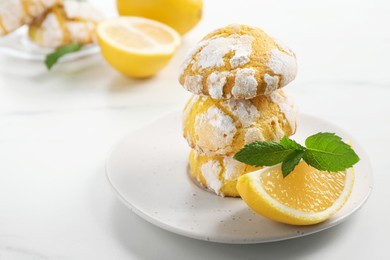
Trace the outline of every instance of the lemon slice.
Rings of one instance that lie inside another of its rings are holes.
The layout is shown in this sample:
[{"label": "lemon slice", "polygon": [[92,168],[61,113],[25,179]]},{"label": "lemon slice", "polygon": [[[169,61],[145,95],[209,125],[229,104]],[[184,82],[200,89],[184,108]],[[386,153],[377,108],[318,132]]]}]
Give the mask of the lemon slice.
[{"label": "lemon slice", "polygon": [[139,78],[152,76],[165,67],[172,57],[180,44],[180,35],[173,29],[159,22],[139,17],[120,17],[107,20],[99,24],[97,28],[97,32],[98,40],[101,50],[103,56],[110,65],[127,76]]},{"label": "lemon slice", "polygon": [[299,225],[307,225],[319,223],[327,219],[336,213],[345,204],[351,193],[354,181],[354,173],[352,168],[345,171],[335,172],[328,172],[320,171],[312,167],[301,161],[291,173],[284,179],[279,165],[267,168],[244,175],[239,178],[237,184],[237,190],[242,198],[252,210],[264,216],[276,221],[288,224]]}]

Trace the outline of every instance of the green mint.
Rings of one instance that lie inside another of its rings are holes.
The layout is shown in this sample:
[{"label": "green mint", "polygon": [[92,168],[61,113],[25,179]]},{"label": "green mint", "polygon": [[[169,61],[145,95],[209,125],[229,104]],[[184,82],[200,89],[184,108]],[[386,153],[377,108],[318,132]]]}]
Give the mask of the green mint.
[{"label": "green mint", "polygon": [[60,58],[67,54],[79,51],[82,47],[82,44],[80,43],[73,43],[57,49],[53,52],[47,55],[45,59],[45,64],[49,71],[56,63],[57,63]]},{"label": "green mint", "polygon": [[318,133],[307,138],[305,142],[306,148],[295,141],[285,136],[279,142],[269,141],[257,141],[247,145],[234,155],[234,159],[249,165],[257,167],[262,166],[272,166],[281,163],[282,173],[284,177],[288,176],[294,169],[297,164],[303,159],[306,163],[319,170],[331,172],[341,171],[351,167],[360,160],[358,156],[350,146],[342,141],[342,139],[333,133]]},{"label": "green mint", "polygon": [[295,151],[288,155],[282,162],[282,171],[283,177],[287,177],[289,173],[291,173],[301,160],[302,159],[304,154],[305,154],[305,151],[301,150],[295,150]]}]

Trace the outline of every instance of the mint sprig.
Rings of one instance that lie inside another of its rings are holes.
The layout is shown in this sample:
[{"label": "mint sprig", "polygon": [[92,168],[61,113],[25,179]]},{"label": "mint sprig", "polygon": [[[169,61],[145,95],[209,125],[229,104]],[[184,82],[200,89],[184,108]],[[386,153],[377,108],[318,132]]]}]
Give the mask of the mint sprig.
[{"label": "mint sprig", "polygon": [[48,70],[49,70],[57,63],[60,58],[70,53],[76,52],[80,50],[82,48],[82,44],[80,43],[72,43],[57,49],[53,52],[47,55],[45,59],[45,64]]},{"label": "mint sprig", "polygon": [[295,141],[285,136],[279,142],[271,141],[257,141],[247,145],[234,155],[234,159],[249,165],[257,167],[262,166],[272,166],[281,163],[282,173],[284,177],[288,176],[294,169],[299,162],[303,159],[306,163],[319,170],[331,172],[341,171],[351,167],[359,161],[360,159],[351,146],[342,141],[340,137],[333,133],[318,133],[307,138],[305,142],[306,148]]}]

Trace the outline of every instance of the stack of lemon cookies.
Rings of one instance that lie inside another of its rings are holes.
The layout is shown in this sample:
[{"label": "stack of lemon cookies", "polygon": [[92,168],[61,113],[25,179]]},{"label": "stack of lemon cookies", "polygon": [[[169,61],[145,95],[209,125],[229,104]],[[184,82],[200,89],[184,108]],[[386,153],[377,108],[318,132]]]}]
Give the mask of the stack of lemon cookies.
[{"label": "stack of lemon cookies", "polygon": [[201,185],[221,196],[228,196],[237,197],[236,183],[238,176],[257,169],[236,161],[233,157],[244,145],[258,140],[262,141],[279,140],[284,136],[289,136],[295,133],[297,124],[296,119],[297,112],[293,103],[289,97],[281,88],[285,86],[295,78],[297,70],[296,55],[287,47],[280,42],[272,38],[259,28],[242,25],[230,25],[210,33],[199,42],[184,61],[179,81],[185,89],[194,94],[187,104],[184,110],[183,124],[184,136],[191,148],[189,160],[192,175]]}]

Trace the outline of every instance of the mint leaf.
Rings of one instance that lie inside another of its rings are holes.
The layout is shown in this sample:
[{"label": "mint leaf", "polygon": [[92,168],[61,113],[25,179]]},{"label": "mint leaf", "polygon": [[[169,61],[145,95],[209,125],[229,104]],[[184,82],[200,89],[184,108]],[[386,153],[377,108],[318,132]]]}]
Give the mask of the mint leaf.
[{"label": "mint leaf", "polygon": [[234,155],[234,159],[239,161],[256,167],[263,166],[271,166],[277,164],[281,162],[290,154],[295,150],[291,149],[287,149],[279,143],[271,141],[269,142],[257,141],[250,144],[244,146],[239,152]]},{"label": "mint leaf", "polygon": [[47,55],[45,59],[45,64],[49,71],[56,63],[57,63],[60,58],[67,54],[79,51],[82,47],[82,44],[80,43],[73,43],[60,48],[59,48],[53,52]]},{"label": "mint leaf", "polygon": [[295,141],[286,136],[285,136],[280,140],[280,144],[287,149],[304,150],[306,148],[299,144]]},{"label": "mint leaf", "polygon": [[341,171],[351,167],[359,161],[360,159],[356,153],[353,150],[350,145],[343,142],[341,138],[337,136],[333,133],[318,133],[307,138],[305,142],[307,148],[303,158],[308,164],[317,169],[320,170],[332,172],[337,171]]},{"label": "mint leaf", "polygon": [[293,152],[284,159],[281,166],[282,170],[283,177],[287,177],[294,169],[299,162],[300,162],[303,157],[303,156],[305,153],[305,151],[301,150],[297,150]]},{"label": "mint leaf", "polygon": [[288,176],[302,159],[311,166],[319,170],[332,172],[341,171],[351,167],[359,161],[360,159],[351,146],[342,141],[342,139],[333,133],[318,133],[307,138],[305,142],[305,147],[287,137],[283,137],[279,143],[272,141],[266,142],[258,141],[247,145],[234,155],[235,159],[246,164],[258,167],[261,166],[271,166],[282,162],[281,168],[284,177]]}]

